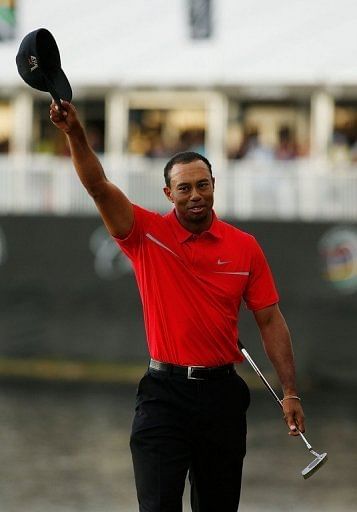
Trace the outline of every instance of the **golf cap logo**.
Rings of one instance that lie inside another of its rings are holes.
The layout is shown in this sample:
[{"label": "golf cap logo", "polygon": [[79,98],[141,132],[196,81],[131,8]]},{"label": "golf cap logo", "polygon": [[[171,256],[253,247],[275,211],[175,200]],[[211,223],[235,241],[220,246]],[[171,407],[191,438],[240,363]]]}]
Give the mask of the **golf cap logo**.
[{"label": "golf cap logo", "polygon": [[30,71],[32,72],[39,67],[38,64],[37,58],[36,57],[31,55],[28,60],[29,62],[30,67]]},{"label": "golf cap logo", "polygon": [[357,292],[357,230],[351,228],[337,227],[329,230],[322,236],[319,242],[318,247],[322,262],[322,274],[323,278],[342,294],[351,294]]}]

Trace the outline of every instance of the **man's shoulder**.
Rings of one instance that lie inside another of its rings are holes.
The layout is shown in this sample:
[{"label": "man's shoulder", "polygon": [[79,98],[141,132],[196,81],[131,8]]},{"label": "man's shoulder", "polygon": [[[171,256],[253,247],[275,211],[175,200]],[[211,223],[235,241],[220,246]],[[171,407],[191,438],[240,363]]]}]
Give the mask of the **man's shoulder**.
[{"label": "man's shoulder", "polygon": [[146,215],[150,216],[155,215],[161,216],[160,213],[148,209],[135,203],[132,203],[132,205],[134,209],[135,212],[142,215]]},{"label": "man's shoulder", "polygon": [[149,220],[153,219],[157,220],[163,218],[163,215],[158,212],[152,211],[145,208],[134,203],[133,202],[134,215],[137,221],[138,220]]},{"label": "man's shoulder", "polygon": [[131,230],[127,237],[123,239],[121,239],[114,237],[117,243],[128,252],[141,245],[147,234],[152,232],[159,233],[165,231],[163,228],[163,221],[164,217],[159,213],[147,209],[134,203],[132,203],[134,215],[134,222]]}]

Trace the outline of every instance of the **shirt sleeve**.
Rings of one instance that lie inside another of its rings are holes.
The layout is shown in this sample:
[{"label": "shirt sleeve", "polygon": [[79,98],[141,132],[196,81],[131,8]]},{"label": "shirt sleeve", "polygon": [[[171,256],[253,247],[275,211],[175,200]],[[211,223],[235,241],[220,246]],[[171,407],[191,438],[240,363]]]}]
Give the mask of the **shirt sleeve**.
[{"label": "shirt sleeve", "polygon": [[143,238],[149,226],[153,220],[158,214],[145,209],[137,205],[133,204],[134,220],[132,228],[130,232],[125,238],[113,237],[114,240],[125,254],[131,259],[135,258],[140,247],[142,246]]},{"label": "shirt sleeve", "polygon": [[243,297],[248,309],[255,311],[259,310],[277,303],[279,300],[279,296],[275,284],[273,276],[263,251],[257,241],[252,236],[252,256],[249,277]]}]

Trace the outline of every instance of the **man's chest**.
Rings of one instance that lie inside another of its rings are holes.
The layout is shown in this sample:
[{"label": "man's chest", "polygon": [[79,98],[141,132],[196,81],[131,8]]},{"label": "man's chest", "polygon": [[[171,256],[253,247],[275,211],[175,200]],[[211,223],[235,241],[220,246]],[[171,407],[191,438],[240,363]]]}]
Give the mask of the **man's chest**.
[{"label": "man's chest", "polygon": [[173,233],[162,233],[152,231],[146,234],[146,250],[150,255],[150,260],[158,276],[172,274],[172,278],[176,280],[179,284],[191,279],[198,281],[209,290],[224,294],[230,297],[236,297],[242,295],[250,275],[251,259],[249,252],[241,245],[229,240],[215,238],[208,234],[201,236],[193,236],[182,242],[178,241]]}]

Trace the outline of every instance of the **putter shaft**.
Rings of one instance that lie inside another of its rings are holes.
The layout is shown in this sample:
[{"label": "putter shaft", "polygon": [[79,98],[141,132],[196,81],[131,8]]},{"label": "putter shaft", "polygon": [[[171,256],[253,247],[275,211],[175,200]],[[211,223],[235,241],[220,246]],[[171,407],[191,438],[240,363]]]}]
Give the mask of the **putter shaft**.
[{"label": "putter shaft", "polygon": [[[327,461],[327,453],[319,454],[313,450],[311,445],[306,438],[299,429],[297,429],[300,437],[303,441],[310,452],[316,457],[302,472],[302,476],[306,479],[319,469],[319,467]],[[259,377],[263,382],[266,387],[270,392],[282,410],[283,408],[283,404],[276,393],[262,373],[243,345],[239,339],[238,344],[241,351],[253,369]]]}]

